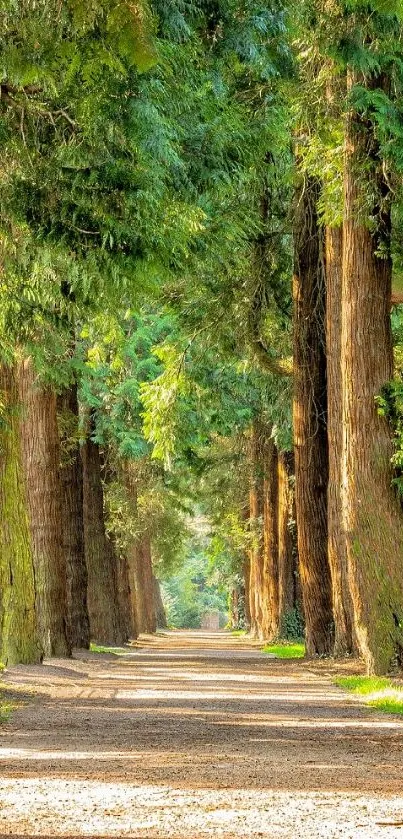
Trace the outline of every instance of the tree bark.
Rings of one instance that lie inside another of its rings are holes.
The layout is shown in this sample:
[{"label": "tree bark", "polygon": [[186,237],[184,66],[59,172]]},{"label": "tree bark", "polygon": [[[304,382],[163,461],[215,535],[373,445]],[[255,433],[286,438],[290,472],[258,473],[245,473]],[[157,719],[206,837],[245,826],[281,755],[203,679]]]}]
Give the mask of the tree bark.
[{"label": "tree bark", "polygon": [[151,551],[151,547],[149,535],[145,532],[134,547],[135,557],[136,579],[137,626],[140,633],[151,634],[155,633],[157,627],[154,598],[154,590]]},{"label": "tree bark", "polygon": [[36,622],[33,554],[29,527],[27,503],[23,474],[18,403],[18,390],[14,368],[0,366],[0,397],[3,409],[0,424],[0,660],[6,665],[39,663],[43,657]]},{"label": "tree bark", "polygon": [[[342,511],[347,549],[348,574],[353,603],[355,628],[360,652],[364,657],[369,672],[386,673],[397,659],[402,660],[403,640],[403,527],[402,512],[391,486],[392,472],[390,460],[392,452],[391,432],[386,419],[377,413],[375,397],[393,376],[393,363],[390,316],[391,282],[392,265],[390,255],[390,200],[388,184],[384,180],[382,163],[370,123],[351,111],[346,122],[345,171],[345,213],[343,255],[341,360],[343,395],[342,407],[344,432],[342,470]],[[350,89],[356,83],[387,90],[387,80],[379,77],[367,80],[350,72],[348,82]],[[368,194],[373,202],[370,213],[376,221],[375,233],[368,226]]]},{"label": "tree bark", "polygon": [[154,590],[154,609],[156,617],[156,623],[158,628],[165,629],[167,628],[167,620],[165,610],[162,599],[160,585],[159,580],[153,574]]},{"label": "tree bark", "polygon": [[296,502],[300,575],[306,626],[306,650],[308,656],[330,654],[333,648],[331,584],[327,553],[327,506],[328,454],[326,408],[325,304],[325,287],[322,237],[317,215],[317,204],[320,193],[320,186],[317,180],[307,176],[298,192],[295,222],[295,257],[293,287],[294,311],[294,394],[293,410],[296,482]]},{"label": "tree bark", "polygon": [[117,568],[117,580],[119,608],[120,617],[123,635],[126,641],[137,637],[137,631],[136,616],[133,602],[131,577],[130,572],[129,561],[126,555],[116,552]]},{"label": "tree bark", "polygon": [[117,560],[113,545],[106,534],[104,516],[104,501],[101,468],[101,459],[98,445],[88,437],[82,449],[84,479],[83,483],[85,551],[88,576],[88,604],[91,638],[101,643],[112,644],[121,644],[126,640],[122,626],[119,605],[117,574]]},{"label": "tree bark", "polygon": [[293,511],[293,492],[290,486],[290,478],[293,473],[294,456],[289,452],[280,452],[278,458],[278,566],[279,588],[279,621],[280,629],[285,615],[297,606],[296,587],[296,576],[297,572],[296,561],[296,554],[292,532],[290,527]]},{"label": "tree bark", "polygon": [[61,462],[63,546],[67,570],[67,592],[68,632],[72,648],[90,648],[90,632],[87,599],[88,579],[85,554],[83,506],[83,472],[78,433],[78,410],[77,387],[74,383],[70,388],[64,390],[57,400],[62,453]]},{"label": "tree bark", "polygon": [[245,556],[243,564],[243,572],[245,599],[244,605],[245,615],[245,628],[250,632],[251,626],[251,619],[250,596],[250,557],[248,553]]},{"label": "tree bark", "polygon": [[339,656],[349,655],[356,651],[353,608],[348,577],[346,536],[343,527],[342,504],[342,464],[343,442],[342,379],[341,354],[342,277],[343,232],[341,227],[335,228],[327,227],[325,232],[326,254],[326,286],[327,306],[326,329],[327,367],[329,467],[328,498],[328,556],[332,582],[332,597],[335,629],[334,644],[334,655]]},{"label": "tree bark", "polygon": [[279,578],[278,553],[278,454],[273,439],[266,439],[264,446],[264,470],[263,493],[263,589],[262,593],[263,605],[263,635],[266,640],[270,641],[279,637]]},{"label": "tree bark", "polygon": [[259,425],[255,423],[253,427],[250,444],[251,450],[250,456],[251,460],[250,495],[249,501],[250,507],[250,522],[251,544],[249,553],[250,557],[250,572],[249,603],[251,618],[250,632],[253,637],[263,639],[263,621],[262,602],[263,580],[263,538],[262,527],[263,505],[263,476],[261,452],[261,442]]},{"label": "tree bark", "polygon": [[60,451],[56,404],[56,396],[53,390],[40,384],[37,379],[31,359],[27,359],[19,364],[19,392],[22,405],[21,433],[23,458],[35,574],[36,608],[39,636],[45,656],[70,656],[71,647],[68,637],[67,622],[66,564],[63,549],[62,509],[62,494],[60,478]]}]

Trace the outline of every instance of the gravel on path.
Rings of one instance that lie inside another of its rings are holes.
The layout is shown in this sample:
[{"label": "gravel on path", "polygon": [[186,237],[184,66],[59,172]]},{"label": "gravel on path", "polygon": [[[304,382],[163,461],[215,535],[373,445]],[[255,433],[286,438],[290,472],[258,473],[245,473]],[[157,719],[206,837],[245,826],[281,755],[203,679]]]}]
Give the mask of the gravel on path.
[{"label": "gravel on path", "polygon": [[122,656],[76,652],[72,660],[48,660],[41,666],[11,668],[4,676],[9,687],[22,694],[23,702],[0,732],[0,837],[65,837],[175,839],[274,837],[293,839],[365,839],[403,837],[403,720],[374,713],[333,685],[329,665],[314,666],[302,661],[281,661],[262,654],[253,642],[224,633],[168,632],[141,639]]}]

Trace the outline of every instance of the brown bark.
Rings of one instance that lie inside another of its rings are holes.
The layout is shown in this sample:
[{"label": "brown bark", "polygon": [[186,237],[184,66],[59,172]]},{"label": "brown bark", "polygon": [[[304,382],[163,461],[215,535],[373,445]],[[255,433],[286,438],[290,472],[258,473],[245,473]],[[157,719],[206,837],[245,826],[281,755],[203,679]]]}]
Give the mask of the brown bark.
[{"label": "brown bark", "polygon": [[326,331],[327,361],[329,468],[328,499],[328,557],[332,580],[332,595],[335,630],[334,645],[334,655],[339,656],[351,654],[356,650],[353,609],[348,577],[346,536],[344,532],[342,516],[342,460],[343,438],[342,385],[341,350],[342,277],[343,234],[341,227],[335,228],[327,227],[325,232],[326,250],[326,284],[327,306]]},{"label": "brown bark", "polygon": [[40,663],[42,656],[36,621],[33,555],[29,528],[27,502],[23,476],[17,382],[14,368],[0,365],[0,399],[2,407],[0,423],[0,660],[7,665]]},{"label": "brown bark", "polygon": [[245,628],[250,631],[251,625],[250,591],[250,558],[249,554],[246,554],[243,565],[244,593],[245,591]]},{"label": "brown bark", "polygon": [[156,623],[158,628],[165,629],[167,628],[167,620],[164,605],[162,600],[160,584],[158,579],[153,574],[154,592],[154,609],[156,617]]},{"label": "brown bark", "polygon": [[[342,509],[347,548],[348,573],[353,602],[355,626],[359,648],[370,672],[386,672],[397,658],[402,658],[403,640],[403,523],[401,510],[391,486],[392,473],[390,459],[392,452],[391,434],[386,419],[377,413],[375,398],[393,374],[390,310],[392,265],[389,253],[390,227],[390,203],[388,186],[384,179],[382,164],[370,124],[352,111],[348,116],[346,126],[345,175],[345,211],[343,253],[341,363],[343,391],[343,421],[344,431],[342,473]],[[387,89],[387,80],[380,78],[367,80],[349,73],[349,88],[358,82],[376,88]],[[371,215],[376,221],[376,230],[371,232],[368,226],[368,194],[373,202]]]},{"label": "brown bark", "polygon": [[154,590],[152,564],[150,538],[146,532],[139,540],[134,547],[135,557],[136,579],[136,592],[137,624],[139,632],[149,634],[155,633],[157,626],[154,599]]},{"label": "brown bark", "polygon": [[45,656],[70,656],[71,648],[67,632],[66,564],[63,548],[62,510],[62,495],[60,477],[60,452],[55,393],[49,387],[45,387],[38,382],[31,359],[27,359],[19,364],[19,392],[22,405],[21,428],[22,450],[35,574],[36,608],[39,636]]},{"label": "brown bark", "polygon": [[291,452],[280,452],[278,458],[278,565],[279,587],[279,620],[280,628],[285,615],[297,606],[296,577],[297,571],[296,562],[297,558],[291,526],[293,514],[293,492],[290,485],[290,478],[293,473],[294,458]]},{"label": "brown bark", "polygon": [[239,620],[239,589],[235,584],[230,591],[230,611],[229,620],[230,628],[234,630],[238,628]]},{"label": "brown bark", "polygon": [[97,444],[88,438],[82,448],[83,466],[83,482],[85,551],[88,576],[88,604],[91,638],[101,643],[112,644],[121,644],[126,640],[120,614],[117,575],[117,559],[113,544],[106,534],[104,516],[104,501],[100,452]]},{"label": "brown bark", "polygon": [[137,628],[135,606],[134,598],[132,589],[133,583],[131,577],[129,561],[126,555],[116,552],[118,598],[120,619],[123,636],[126,640],[137,638]]},{"label": "brown bark", "polygon": [[306,655],[329,654],[333,648],[332,627],[333,623],[330,576],[327,553],[327,506],[328,452],[326,418],[325,297],[325,287],[322,237],[317,215],[317,204],[320,193],[320,185],[316,179],[307,176],[298,192],[295,222],[295,257],[293,287],[294,311],[294,395],[293,413],[295,452],[297,526],[300,575],[306,626]]},{"label": "brown bark", "polygon": [[62,505],[63,543],[67,572],[67,587],[68,633],[73,648],[89,648],[90,640],[90,632],[87,602],[87,591],[88,579],[85,555],[83,510],[83,474],[78,432],[78,411],[77,386],[73,385],[59,395],[57,403],[58,407],[62,454],[61,461]]},{"label": "brown bark", "polygon": [[276,447],[272,439],[266,439],[264,446],[263,517],[263,576],[262,599],[263,623],[262,629],[265,640],[272,640],[279,637],[279,577],[278,554],[278,456]]},{"label": "brown bark", "polygon": [[251,462],[250,495],[249,501],[250,507],[250,519],[251,545],[249,553],[250,559],[250,571],[249,602],[251,617],[251,623],[250,630],[252,637],[263,639],[263,621],[262,602],[263,580],[263,543],[262,534],[263,496],[263,479],[260,430],[258,424],[254,424],[250,441],[251,451]]}]

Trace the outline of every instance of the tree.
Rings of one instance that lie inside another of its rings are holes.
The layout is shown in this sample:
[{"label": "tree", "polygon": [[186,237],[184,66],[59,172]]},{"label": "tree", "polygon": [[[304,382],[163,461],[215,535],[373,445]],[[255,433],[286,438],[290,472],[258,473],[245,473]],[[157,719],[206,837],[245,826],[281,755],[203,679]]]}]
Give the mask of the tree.
[{"label": "tree", "polygon": [[85,555],[83,507],[83,469],[80,449],[79,428],[79,414],[76,383],[63,390],[57,401],[60,438],[61,438],[61,466],[60,473],[62,488],[62,509],[63,549],[66,561],[67,579],[67,608],[68,634],[73,648],[89,648],[90,632],[87,602],[87,590],[88,578]]},{"label": "tree", "polygon": [[23,478],[18,406],[18,391],[15,368],[8,366],[0,366],[1,411],[0,426],[0,619],[0,655],[2,663],[9,665],[20,663],[37,663],[43,658],[36,621],[34,565],[28,519],[25,487]]},{"label": "tree", "polygon": [[306,628],[306,646],[308,655],[329,654],[332,650],[333,617],[330,575],[327,552],[327,502],[328,468],[326,369],[325,342],[325,284],[322,233],[318,218],[318,203],[321,187],[316,179],[306,177],[298,190],[295,227],[294,304],[294,432],[296,487],[296,503],[300,573]]}]

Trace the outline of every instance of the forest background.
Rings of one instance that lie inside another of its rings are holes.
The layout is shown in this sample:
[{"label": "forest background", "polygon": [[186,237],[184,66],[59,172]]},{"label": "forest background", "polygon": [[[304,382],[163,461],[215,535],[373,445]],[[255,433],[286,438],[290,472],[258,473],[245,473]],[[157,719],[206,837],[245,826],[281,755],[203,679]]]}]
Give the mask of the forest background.
[{"label": "forest background", "polygon": [[213,584],[228,589],[232,623],[267,641],[305,627],[307,655],[362,655],[369,671],[384,672],[403,663],[403,383],[402,176],[403,154],[402,75],[402,7],[397,2],[318,2],[303,0],[295,5],[234,0],[157,0],[131,3],[112,0],[3,0],[1,10],[0,145],[1,356],[0,495],[0,657],[5,663],[37,661],[90,643],[120,643],[164,621],[158,581],[178,575],[192,536],[188,521],[196,515],[209,522],[209,537],[193,549],[208,554]]}]

